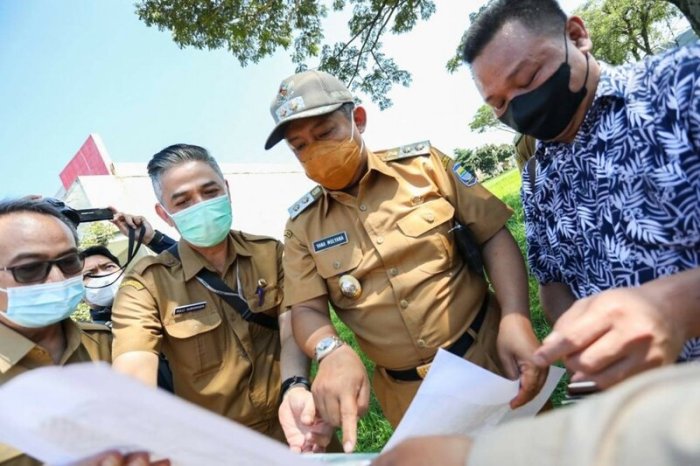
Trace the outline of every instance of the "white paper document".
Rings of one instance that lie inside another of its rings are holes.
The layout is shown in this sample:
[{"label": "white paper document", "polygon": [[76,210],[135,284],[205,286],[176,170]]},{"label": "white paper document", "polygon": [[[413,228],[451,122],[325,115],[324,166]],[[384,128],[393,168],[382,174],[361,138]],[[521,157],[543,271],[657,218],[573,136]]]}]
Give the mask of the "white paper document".
[{"label": "white paper document", "polygon": [[108,450],[149,451],[157,458],[170,458],[173,465],[200,466],[206,465],[249,466],[273,465],[296,466],[318,466],[320,462],[308,457],[292,453],[286,446],[252,430],[191,404],[160,390],[155,390],[115,372],[106,364],[85,363],[59,367],[51,367],[34,370],[12,380],[0,388],[0,443],[9,444],[49,464],[62,465]]},{"label": "white paper document", "polygon": [[450,435],[455,434],[474,435],[491,429],[498,424],[514,418],[533,416],[540,410],[556,387],[565,370],[554,366],[550,367],[548,378],[541,392],[530,402],[515,410],[510,409],[509,403],[517,394],[520,382],[506,379],[446,351],[439,350],[430,368],[413,401],[384,449],[388,450],[406,438],[424,435]]}]

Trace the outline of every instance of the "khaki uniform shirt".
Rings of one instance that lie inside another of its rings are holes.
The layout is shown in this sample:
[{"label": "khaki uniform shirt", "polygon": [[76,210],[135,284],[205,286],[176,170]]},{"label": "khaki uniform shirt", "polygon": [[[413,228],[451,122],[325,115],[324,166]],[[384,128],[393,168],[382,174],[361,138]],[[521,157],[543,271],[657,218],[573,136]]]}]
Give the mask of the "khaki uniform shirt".
[{"label": "khaki uniform shirt", "polygon": [[[145,351],[165,354],[172,370],[175,394],[189,401],[275,438],[283,439],[277,419],[277,412],[280,384],[280,333],[245,320],[219,296],[205,288],[195,277],[202,268],[215,269],[184,241],[178,244],[181,262],[167,252],[140,260],[122,282],[113,307],[114,358],[129,351]],[[228,236],[228,252],[223,279],[229,287],[243,296],[252,311],[278,317],[283,295],[282,244],[271,238],[233,231]],[[259,286],[263,292],[262,297],[255,293]]]},{"label": "khaki uniform shirt", "polygon": [[467,462],[469,466],[496,465],[531,466],[646,466],[700,465],[700,401],[696,395],[700,390],[700,363],[687,363],[650,371],[637,376],[610,390],[583,400],[571,407],[561,408],[535,418],[511,422],[477,438]]},{"label": "khaki uniform shirt", "polygon": [[[411,368],[430,362],[439,348],[449,346],[465,332],[477,314],[484,299],[487,285],[483,278],[469,271],[455,247],[451,229],[456,219],[470,228],[478,243],[484,243],[503,227],[511,214],[510,209],[476,182],[475,178],[448,157],[425,143],[368,155],[368,171],[360,182],[358,197],[342,192],[328,192],[319,188],[310,194],[318,198],[286,223],[284,266],[287,281],[284,305],[291,306],[326,294],[337,314],[354,333],[361,348],[379,367],[397,370]],[[348,273],[360,282],[363,291],[356,299],[341,294],[339,279]],[[394,425],[401,413],[396,417],[387,411],[388,395],[384,395],[374,385],[386,416]],[[490,321],[483,332],[497,332],[498,321]]]},{"label": "khaki uniform shirt", "polygon": [[[52,358],[46,350],[12,329],[0,323],[0,385],[29,370],[54,365]],[[66,341],[66,348],[58,364],[63,365],[74,363],[92,361],[101,361],[110,362],[111,332],[109,328],[100,324],[82,323],[77,324],[68,318],[62,323]],[[5,466],[33,466],[42,463],[6,445],[0,443],[0,465]]]}]

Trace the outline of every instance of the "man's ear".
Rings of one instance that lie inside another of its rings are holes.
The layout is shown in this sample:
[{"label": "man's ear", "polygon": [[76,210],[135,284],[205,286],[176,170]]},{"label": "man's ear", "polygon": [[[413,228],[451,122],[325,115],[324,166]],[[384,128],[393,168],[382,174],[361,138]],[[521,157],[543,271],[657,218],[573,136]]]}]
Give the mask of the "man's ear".
[{"label": "man's ear", "polygon": [[353,117],[355,124],[358,129],[360,133],[363,133],[366,127],[367,121],[367,116],[365,108],[362,106],[356,106],[353,113]]},{"label": "man's ear", "polygon": [[572,16],[567,21],[566,29],[568,37],[581,52],[586,53],[592,51],[592,42],[589,33],[586,28],[583,19],[577,16]]},{"label": "man's ear", "polygon": [[171,218],[168,214],[164,207],[159,203],[155,203],[155,209],[158,216],[170,226],[175,228],[175,225]]}]

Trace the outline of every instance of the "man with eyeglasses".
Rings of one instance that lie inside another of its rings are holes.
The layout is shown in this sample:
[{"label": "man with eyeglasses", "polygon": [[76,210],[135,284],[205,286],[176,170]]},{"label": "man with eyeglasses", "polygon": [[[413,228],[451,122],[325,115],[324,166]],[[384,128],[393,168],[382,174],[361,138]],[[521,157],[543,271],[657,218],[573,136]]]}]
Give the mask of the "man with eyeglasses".
[{"label": "man with eyeglasses", "polygon": [[[21,200],[0,201],[0,295],[0,385],[29,370],[45,366],[59,365],[98,360],[110,362],[110,332],[106,327],[89,324],[83,329],[69,317],[85,294],[82,280],[83,260],[77,248],[77,234],[71,222],[51,205],[41,200]],[[4,466],[19,466],[39,464],[39,462],[6,445],[0,444],[0,464]]]}]

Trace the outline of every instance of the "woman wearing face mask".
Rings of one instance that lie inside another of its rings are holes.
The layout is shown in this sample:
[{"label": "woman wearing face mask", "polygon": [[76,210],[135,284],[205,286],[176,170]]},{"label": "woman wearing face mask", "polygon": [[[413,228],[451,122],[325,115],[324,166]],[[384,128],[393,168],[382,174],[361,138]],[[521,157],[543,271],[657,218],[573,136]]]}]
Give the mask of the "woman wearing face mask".
[{"label": "woman wearing face mask", "polygon": [[85,300],[90,308],[90,314],[93,322],[111,325],[111,310],[114,299],[122,279],[122,271],[120,261],[106,247],[97,245],[87,248],[81,254],[84,260],[83,272],[83,282],[85,286]]}]

